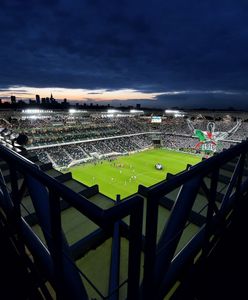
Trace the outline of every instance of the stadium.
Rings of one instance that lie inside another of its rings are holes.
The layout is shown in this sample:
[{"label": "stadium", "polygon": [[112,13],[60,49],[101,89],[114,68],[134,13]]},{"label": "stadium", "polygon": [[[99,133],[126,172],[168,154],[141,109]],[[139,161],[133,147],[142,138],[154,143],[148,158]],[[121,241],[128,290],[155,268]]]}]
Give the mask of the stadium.
[{"label": "stadium", "polygon": [[[19,233],[23,239],[23,255],[29,258],[30,270],[37,272],[37,284],[44,299],[63,293],[66,299],[135,299],[142,292],[142,299],[151,299],[151,295],[156,295],[155,299],[163,299],[172,291],[176,293],[178,281],[184,282],[183,274],[187,274],[189,260],[200,254],[207,238],[210,250],[215,240],[215,217],[220,213],[224,219],[223,224],[229,221],[239,184],[246,182],[247,155],[243,150],[248,128],[248,114],[240,112],[168,111],[115,110],[44,110],[35,108],[26,110],[0,111],[0,131],[2,183],[1,212],[8,221],[13,211],[19,216]],[[168,220],[175,218],[176,208],[181,213],[183,226],[168,227]],[[209,235],[202,234],[210,219],[212,226]],[[215,194],[214,209],[209,206],[209,194]],[[242,179],[238,172],[242,161]],[[241,152],[245,155],[241,161],[239,156]],[[192,245],[193,252],[187,252]],[[194,200],[186,202],[186,197]],[[161,275],[166,268],[166,276]],[[179,208],[175,203],[181,203]],[[160,256],[156,252],[165,254]]]},{"label": "stadium", "polygon": [[[187,165],[193,165],[200,161],[208,149],[202,149],[210,143],[204,143],[201,150],[197,145],[199,141],[194,128],[202,132],[207,129],[208,119],[200,114],[183,115],[173,111],[163,115],[157,116],[146,114],[141,111],[123,112],[112,109],[101,112],[90,112],[72,109],[67,111],[57,111],[33,109],[27,109],[10,116],[10,125],[2,118],[2,128],[14,134],[22,134],[28,137],[26,148],[29,154],[36,156],[44,164],[51,163],[53,168],[62,172],[71,172],[73,178],[89,186],[96,184],[100,185],[100,192],[115,199],[117,194],[126,197],[137,192],[139,184],[150,186],[166,178],[167,173],[175,174],[186,169]],[[227,134],[219,141],[214,141],[216,149],[210,149],[210,155],[238,143],[245,137],[246,122],[236,124],[239,116],[231,117],[225,114],[212,117],[217,119],[216,126],[218,135]],[[166,171],[162,174],[154,171],[152,166],[158,163],[163,163],[166,167]],[[228,133],[233,127],[235,132]],[[104,178],[100,175],[104,172]],[[217,135],[213,138],[218,140]],[[157,157],[162,158],[159,162]]]}]

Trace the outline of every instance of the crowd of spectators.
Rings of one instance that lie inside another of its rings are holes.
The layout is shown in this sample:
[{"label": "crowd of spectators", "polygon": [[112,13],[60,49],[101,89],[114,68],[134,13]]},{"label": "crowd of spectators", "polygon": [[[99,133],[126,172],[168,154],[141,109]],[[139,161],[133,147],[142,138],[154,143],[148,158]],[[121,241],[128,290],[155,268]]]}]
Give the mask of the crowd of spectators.
[{"label": "crowd of spectators", "polygon": [[[128,152],[137,151],[153,146],[152,133],[157,132],[161,138],[161,146],[179,150],[186,149],[194,151],[196,145],[199,141],[194,135],[194,129],[198,129],[204,131],[208,130],[207,126],[210,121],[215,123],[215,132],[227,132],[235,126],[237,119],[242,119],[243,122],[236,132],[232,134],[225,140],[218,143],[218,151],[228,147],[233,144],[247,138],[248,126],[248,120],[247,115],[242,115],[234,117],[227,115],[221,114],[211,118],[200,115],[196,115],[177,118],[173,117],[163,117],[161,123],[156,125],[156,130],[149,118],[120,116],[122,117],[110,117],[104,116],[99,113],[83,115],[73,115],[63,112],[44,115],[41,117],[30,118],[17,113],[13,115],[0,112],[0,127],[12,128],[13,132],[25,134],[28,136],[29,142],[26,149],[41,146],[51,146],[36,150],[31,150],[36,153],[41,161],[46,162],[51,162],[56,166],[66,166],[74,161],[80,161],[93,158],[95,154],[100,156],[109,155],[112,153],[123,154]],[[59,147],[55,144],[61,144],[63,145]]]},{"label": "crowd of spectators", "polygon": [[147,132],[149,131],[149,125],[145,122],[138,120],[134,117],[126,117],[112,118],[100,117],[100,115],[95,115],[78,118],[73,121],[65,114],[59,114],[57,115],[52,115],[44,119],[31,119],[13,118],[10,120],[12,129],[18,133],[26,134],[29,139],[29,146],[32,147],[58,143],[62,143],[92,139],[97,139],[107,137],[130,134],[134,133]]},{"label": "crowd of spectators", "polygon": [[134,136],[117,138],[113,138],[102,140],[100,140],[71,145],[65,145],[62,147],[49,147],[41,149],[31,151],[38,156],[39,160],[45,163],[51,162],[57,167],[62,167],[67,166],[74,161],[82,161],[85,159],[93,159],[97,156],[99,157],[111,155],[121,154],[125,154],[134,151],[138,151],[143,149],[148,148],[152,145],[152,139],[145,135],[141,135],[139,136]]},{"label": "crowd of spectators", "polygon": [[169,135],[164,135],[162,138],[162,145],[167,148],[175,149],[179,150],[181,148],[194,148],[198,141],[196,138],[189,137],[179,136],[168,134]]},{"label": "crowd of spectators", "polygon": [[166,134],[179,134],[188,135],[192,135],[192,131],[189,128],[187,124],[186,119],[182,118],[166,118],[168,119],[164,119],[162,123],[161,122],[160,131],[161,131]]},{"label": "crowd of spectators", "polygon": [[248,122],[242,122],[241,126],[240,127],[235,133],[231,135],[229,139],[231,140],[235,140],[240,141],[247,139],[248,135]]}]

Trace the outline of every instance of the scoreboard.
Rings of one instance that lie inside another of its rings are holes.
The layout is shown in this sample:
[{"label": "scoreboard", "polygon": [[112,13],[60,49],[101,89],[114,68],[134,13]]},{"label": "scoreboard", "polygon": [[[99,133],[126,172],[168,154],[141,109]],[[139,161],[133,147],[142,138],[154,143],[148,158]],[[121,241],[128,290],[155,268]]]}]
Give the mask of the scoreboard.
[{"label": "scoreboard", "polygon": [[162,117],[160,116],[152,116],[151,119],[151,123],[161,123],[162,121]]}]

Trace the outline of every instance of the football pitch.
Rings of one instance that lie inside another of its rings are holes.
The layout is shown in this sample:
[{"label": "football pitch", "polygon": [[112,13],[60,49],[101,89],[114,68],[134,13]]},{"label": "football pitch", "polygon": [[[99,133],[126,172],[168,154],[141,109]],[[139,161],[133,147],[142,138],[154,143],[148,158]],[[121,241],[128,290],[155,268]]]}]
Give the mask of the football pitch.
[{"label": "football pitch", "polygon": [[[164,149],[154,149],[125,156],[121,156],[111,161],[109,160],[104,160],[93,163],[88,163],[72,167],[68,170],[72,173],[73,178],[89,186],[98,184],[100,193],[104,194],[112,199],[116,199],[116,195],[120,193],[121,199],[137,192],[139,183],[148,187],[165,179],[168,172],[174,174],[184,170],[188,164],[194,165],[201,161],[201,157],[195,155],[177,152]],[[162,164],[163,168],[162,170],[158,170],[154,167],[158,163]]]}]

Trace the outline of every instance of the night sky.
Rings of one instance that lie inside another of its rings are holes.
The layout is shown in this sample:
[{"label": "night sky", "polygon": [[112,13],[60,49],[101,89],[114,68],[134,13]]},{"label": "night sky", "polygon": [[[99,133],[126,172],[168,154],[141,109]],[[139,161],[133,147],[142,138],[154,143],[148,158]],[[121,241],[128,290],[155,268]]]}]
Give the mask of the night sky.
[{"label": "night sky", "polygon": [[72,100],[97,101],[112,101],[116,104],[121,103],[131,104],[140,103],[146,106],[158,106],[166,108],[175,106],[190,107],[224,108],[229,106],[248,109],[248,0],[234,0],[148,0],[14,0],[0,0],[0,98],[7,99],[13,93],[19,98],[29,98],[38,93],[42,96],[50,96],[51,91],[55,98],[61,99],[65,97]]}]

